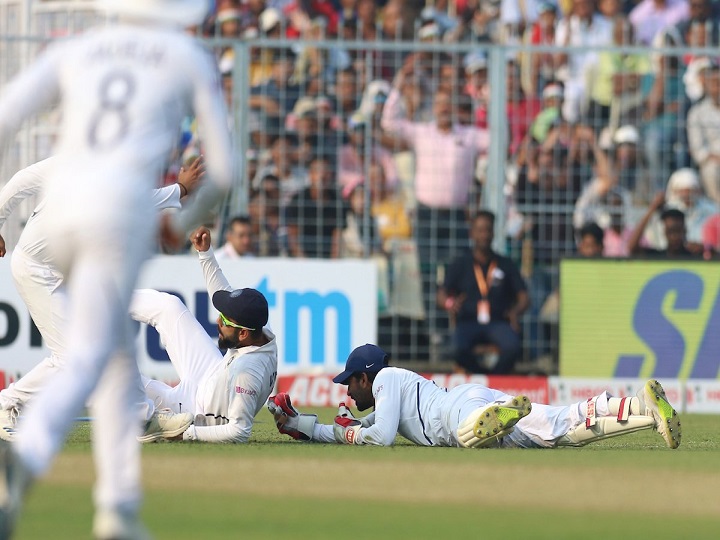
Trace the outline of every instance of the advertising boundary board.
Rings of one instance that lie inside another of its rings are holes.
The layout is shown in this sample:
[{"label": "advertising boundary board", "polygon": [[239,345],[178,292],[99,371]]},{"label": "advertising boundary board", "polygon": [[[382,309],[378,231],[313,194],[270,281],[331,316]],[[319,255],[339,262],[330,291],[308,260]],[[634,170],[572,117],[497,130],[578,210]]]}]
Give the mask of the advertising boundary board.
[{"label": "advertising boundary board", "polygon": [[562,259],[560,266],[560,375],[568,377],[620,378],[699,379],[720,380],[720,280],[718,261],[598,259]]},{"label": "advertising boundary board", "polygon": [[[302,372],[335,373],[341,370],[350,351],[359,345],[377,342],[377,276],[374,264],[368,261],[347,259],[338,261],[293,259],[247,258],[220,262],[229,283],[235,288],[250,287],[259,289],[268,299],[270,316],[269,325],[278,336],[279,361],[278,372],[284,374]],[[28,371],[48,354],[23,302],[17,292],[11,275],[8,255],[0,263],[0,387],[6,386]],[[189,309],[211,337],[217,338],[217,312],[211,305],[198,259],[196,255],[156,256],[145,265],[138,284],[140,288],[152,288],[173,293],[182,298]],[[177,376],[155,331],[141,324],[137,340],[138,361],[142,374],[172,383]]]},{"label": "advertising boundary board", "polygon": [[[443,374],[421,373],[424,377],[435,381],[438,386],[449,389],[462,384],[477,383],[497,389],[512,395],[525,394],[535,403],[545,403],[553,405],[566,405],[585,400],[606,390],[616,397],[634,396],[645,383],[646,379],[593,379],[558,377],[541,377]],[[279,376],[277,386],[278,392],[288,392],[292,398],[293,404],[299,407],[328,407],[337,406],[341,401],[351,406],[352,401],[346,394],[347,386],[332,383],[333,374],[297,374],[286,376]],[[671,403],[681,413],[697,413],[720,414],[720,381],[664,379],[661,381]]]}]

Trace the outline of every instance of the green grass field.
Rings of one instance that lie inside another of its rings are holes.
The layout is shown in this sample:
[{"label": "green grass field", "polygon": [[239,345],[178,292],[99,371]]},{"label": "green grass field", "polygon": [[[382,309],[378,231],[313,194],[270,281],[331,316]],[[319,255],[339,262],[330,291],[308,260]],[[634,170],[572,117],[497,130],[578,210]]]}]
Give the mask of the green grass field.
[{"label": "green grass field", "polygon": [[[668,450],[657,433],[641,432],[579,449],[534,450],[422,448],[399,439],[392,448],[360,447],[299,443],[276,433],[270,414],[262,410],[249,445],[216,445],[192,443],[162,443],[146,445],[143,450],[145,498],[143,518],[157,539],[267,539],[503,538],[553,539],[566,538],[699,539],[720,537],[720,416],[684,415],[682,445],[677,451]],[[15,537],[20,540],[90,539],[92,467],[88,424],[80,424],[47,478],[35,486],[28,499]],[[336,409],[315,410],[323,421],[331,421]]]}]

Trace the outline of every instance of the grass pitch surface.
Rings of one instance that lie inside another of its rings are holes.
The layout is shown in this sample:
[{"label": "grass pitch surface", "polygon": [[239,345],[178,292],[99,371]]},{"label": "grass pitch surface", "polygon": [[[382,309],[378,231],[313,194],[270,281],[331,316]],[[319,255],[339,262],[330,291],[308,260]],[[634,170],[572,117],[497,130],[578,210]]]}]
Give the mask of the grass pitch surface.
[{"label": "grass pitch surface", "polygon": [[[683,415],[683,443],[677,451],[666,448],[659,434],[644,431],[577,449],[534,450],[422,448],[398,439],[394,447],[386,448],[299,443],[277,433],[267,410],[260,413],[249,445],[217,445],[198,443],[160,443],[143,446],[145,501],[142,517],[157,539],[365,539],[524,538],[533,539],[592,538],[673,539],[717,538],[720,530],[720,416]],[[88,539],[92,514],[91,487],[94,477],[89,441],[89,424],[80,424],[47,478],[35,486],[28,499],[15,537],[19,540]],[[320,421],[330,422],[337,409],[319,409]]]}]

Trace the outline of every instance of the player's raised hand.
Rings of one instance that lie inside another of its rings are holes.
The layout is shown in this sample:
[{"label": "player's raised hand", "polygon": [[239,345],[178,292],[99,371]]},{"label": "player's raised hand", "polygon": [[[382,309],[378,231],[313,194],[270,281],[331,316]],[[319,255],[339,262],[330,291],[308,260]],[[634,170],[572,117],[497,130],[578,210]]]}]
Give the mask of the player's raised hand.
[{"label": "player's raised hand", "polygon": [[199,156],[189,165],[180,169],[177,182],[181,187],[181,196],[185,196],[191,194],[198,188],[205,173],[205,166],[203,156]]},{"label": "player's raised hand", "polygon": [[3,237],[0,234],[0,257],[4,257],[6,253],[6,245]]},{"label": "player's raised hand", "polygon": [[211,242],[211,235],[209,229],[206,227],[202,226],[197,229],[191,233],[190,240],[192,244],[198,252],[206,252],[210,248]]}]

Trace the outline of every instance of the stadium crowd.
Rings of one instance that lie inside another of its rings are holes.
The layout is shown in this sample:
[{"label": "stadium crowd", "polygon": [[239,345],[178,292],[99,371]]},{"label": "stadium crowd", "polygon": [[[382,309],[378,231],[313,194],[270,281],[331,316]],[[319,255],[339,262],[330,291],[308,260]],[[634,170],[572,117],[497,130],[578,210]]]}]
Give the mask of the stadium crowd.
[{"label": "stadium crowd", "polygon": [[[720,44],[720,3],[713,0],[362,0],[217,0],[214,14],[194,32],[213,40],[230,114],[229,123],[247,131],[244,179],[236,188],[246,191],[215,238],[227,239],[223,251],[227,256],[362,257],[377,261],[379,279],[380,344],[396,358],[452,357],[453,313],[439,300],[447,265],[470,245],[467,224],[482,208],[498,213],[496,244],[516,264],[527,283],[531,305],[519,324],[525,360],[552,357],[557,339],[557,295],[560,258],[574,255],[714,258],[720,244],[720,66],[710,50]],[[180,162],[202,152],[202,135],[187,119]],[[501,213],[484,191],[489,182],[500,184],[505,197]],[[501,92],[489,85],[494,73],[505,73]],[[501,56],[489,54],[496,44],[503,47]],[[489,151],[500,137],[501,154]],[[491,95],[506,100],[499,105],[491,103]]]}]

